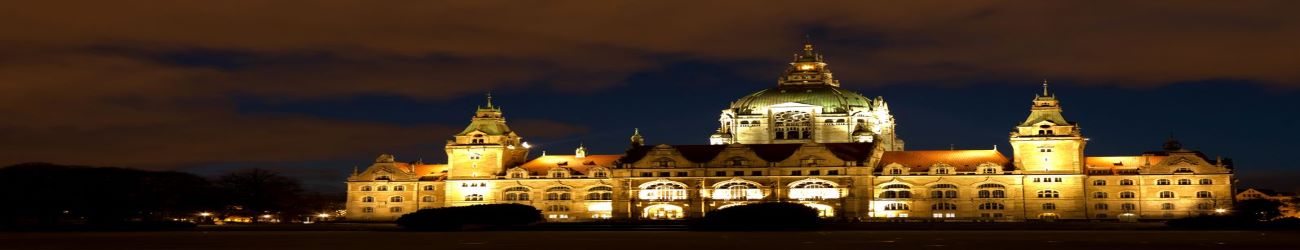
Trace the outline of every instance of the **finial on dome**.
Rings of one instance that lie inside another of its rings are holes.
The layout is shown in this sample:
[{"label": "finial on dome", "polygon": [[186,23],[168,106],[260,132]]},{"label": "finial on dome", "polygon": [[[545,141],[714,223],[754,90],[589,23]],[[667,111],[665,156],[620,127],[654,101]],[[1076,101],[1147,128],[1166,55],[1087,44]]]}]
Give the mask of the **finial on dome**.
[{"label": "finial on dome", "polygon": [[804,39],[804,50],[807,51],[812,51],[813,49],[813,45],[811,41],[810,36],[809,34],[805,34]]},{"label": "finial on dome", "polygon": [[492,96],[491,92],[487,92],[486,97],[486,102],[487,108],[491,108],[493,107],[492,100]]},{"label": "finial on dome", "polygon": [[1043,79],[1042,85],[1043,87],[1043,96],[1047,96],[1049,95],[1048,86],[1048,81],[1047,79]]}]

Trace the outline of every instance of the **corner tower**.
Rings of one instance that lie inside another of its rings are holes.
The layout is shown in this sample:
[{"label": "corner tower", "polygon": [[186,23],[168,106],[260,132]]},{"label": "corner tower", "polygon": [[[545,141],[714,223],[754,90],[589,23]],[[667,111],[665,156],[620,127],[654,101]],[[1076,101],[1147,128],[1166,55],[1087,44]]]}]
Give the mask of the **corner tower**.
[{"label": "corner tower", "polygon": [[529,147],[518,135],[507,126],[501,109],[493,105],[491,95],[488,94],[486,106],[479,106],[469,125],[461,132],[455,135],[452,140],[448,140],[445,148],[449,164],[448,177],[452,179],[485,179],[503,175],[505,169],[521,164],[526,161]]},{"label": "corner tower", "polygon": [[1010,142],[1013,148],[1014,164],[1017,169],[1031,174],[1078,174],[1083,173],[1083,152],[1087,139],[1083,137],[1076,123],[1066,120],[1063,116],[1059,101],[1054,95],[1049,92],[1047,82],[1043,82],[1043,93],[1034,98],[1030,114],[1026,120],[1017,126],[1010,134]]}]

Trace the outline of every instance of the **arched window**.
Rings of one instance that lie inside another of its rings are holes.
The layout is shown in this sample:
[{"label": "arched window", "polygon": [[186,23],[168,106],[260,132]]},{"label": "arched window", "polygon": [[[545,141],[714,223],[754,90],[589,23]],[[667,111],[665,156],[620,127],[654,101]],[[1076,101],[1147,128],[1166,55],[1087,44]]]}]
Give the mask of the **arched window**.
[{"label": "arched window", "polygon": [[1125,186],[1134,185],[1134,181],[1130,179],[1122,179],[1121,181],[1120,179],[1119,185]]},{"label": "arched window", "polygon": [[386,186],[378,186],[376,190],[379,191],[388,191],[388,187]]},{"label": "arched window", "polygon": [[758,184],[754,182],[745,180],[734,179],[732,180],[726,181],[714,184],[711,198],[719,200],[755,200],[762,199],[764,195]]},{"label": "arched window", "polygon": [[405,191],[405,186],[402,185],[398,185],[393,187],[393,191]]},{"label": "arched window", "polygon": [[688,198],[688,194],[686,190],[686,185],[679,182],[663,180],[653,181],[642,184],[638,187],[640,188],[638,198],[645,200],[671,201],[676,200],[684,200]]},{"label": "arched window", "polygon": [[978,206],[979,211],[980,210],[1004,210],[1005,208],[1006,207],[1002,204],[998,203],[983,203]]},{"label": "arched window", "polygon": [[1175,193],[1171,191],[1162,191],[1160,192],[1159,193],[1159,197],[1162,198],[1175,198]]},{"label": "arched window", "polygon": [[1102,203],[1097,203],[1099,204],[1094,204],[1094,210],[1108,210],[1108,204]]},{"label": "arched window", "polygon": [[393,196],[391,197],[390,198],[390,202],[399,203],[403,201],[403,197],[401,196]]},{"label": "arched window", "polygon": [[889,174],[892,175],[902,175],[903,173],[903,169],[901,168],[890,168],[889,170]]},{"label": "arched window", "polygon": [[1200,179],[1199,182],[1200,185],[1211,185],[1213,184],[1213,180],[1209,179]]},{"label": "arched window", "polygon": [[516,186],[517,187],[512,187],[505,189],[505,200],[510,201],[526,201],[531,199],[529,193],[530,189],[526,187]]},{"label": "arched window", "polygon": [[1192,185],[1192,181],[1189,179],[1179,179],[1177,182],[1178,185]]},{"label": "arched window", "polygon": [[433,202],[435,201],[433,196],[423,196],[421,199],[422,202]]},{"label": "arched window", "polygon": [[479,194],[471,194],[465,196],[465,201],[483,201],[484,198],[483,195]]},{"label": "arched window", "polygon": [[1212,195],[1213,194],[1209,191],[1198,191],[1196,194],[1197,198],[1213,198]]},{"label": "arched window", "polygon": [[1171,181],[1167,179],[1159,179],[1156,181],[1156,185],[1170,185],[1171,183]]},{"label": "arched window", "polygon": [[374,197],[367,196],[362,198],[362,202],[367,202],[365,203],[373,202],[375,201]]},{"label": "arched window", "polygon": [[977,193],[979,198],[1006,198],[1005,186],[1000,184],[992,183],[986,183],[978,186],[979,190]]},{"label": "arched window", "polygon": [[907,204],[901,203],[891,203],[886,205],[883,209],[889,211],[906,210],[910,210],[910,208]]},{"label": "arched window", "polygon": [[362,186],[360,189],[360,191],[370,191],[373,189],[369,186]]},{"label": "arched window", "polygon": [[930,187],[931,189],[931,198],[958,198],[958,193],[957,186],[953,184],[937,184]]},{"label": "arched window", "polygon": [[937,203],[932,205],[932,210],[957,210],[957,206],[955,204],[949,203]]},{"label": "arched window", "polygon": [[892,184],[882,187],[885,189],[910,189],[910,187],[906,185],[902,184]]},{"label": "arched window", "polygon": [[1173,210],[1175,209],[1175,205],[1171,203],[1164,203],[1162,204],[1161,205],[1161,210]]},{"label": "arched window", "polygon": [[434,186],[432,185],[424,185],[423,188],[424,191],[432,191],[434,190]]},{"label": "arched window", "polygon": [[1108,198],[1108,193],[1104,192],[1095,192],[1093,196],[1095,197],[1093,198],[1101,199]]},{"label": "arched window", "polygon": [[1094,186],[1105,186],[1107,184],[1106,180],[1094,180],[1093,183]]},{"label": "arched window", "polygon": [[398,213],[402,212],[402,208],[400,207],[391,207],[390,210],[390,212],[394,213]]},{"label": "arched window", "polygon": [[1046,203],[1042,204],[1042,209],[1045,210],[1055,210],[1056,208],[1056,204],[1052,203]]},{"label": "arched window", "polygon": [[612,200],[612,196],[613,190],[610,186],[598,186],[594,187],[588,189],[587,200]]},{"label": "arched window", "polygon": [[1123,191],[1125,192],[1120,192],[1120,196],[1118,197],[1125,199],[1129,199],[1136,198],[1136,194],[1135,192],[1127,191]]},{"label": "arched window", "polygon": [[1128,211],[1136,210],[1136,205],[1132,203],[1123,203],[1125,204],[1121,204],[1121,210]]},{"label": "arched window", "polygon": [[1037,192],[1037,197],[1040,198],[1058,198],[1060,197],[1060,193],[1058,191],[1052,190],[1041,190]]},{"label": "arched window", "polygon": [[362,213],[373,213],[374,211],[373,207],[365,207],[362,209]]},{"label": "arched window", "polygon": [[553,187],[546,190],[546,200],[571,200],[571,188],[567,187]]},{"label": "arched window", "polygon": [[799,200],[835,199],[840,198],[840,192],[837,184],[829,181],[818,179],[805,179],[789,183],[790,191],[789,198]]},{"label": "arched window", "polygon": [[811,116],[807,112],[797,111],[787,111],[774,114],[775,139],[807,139],[811,138]]}]

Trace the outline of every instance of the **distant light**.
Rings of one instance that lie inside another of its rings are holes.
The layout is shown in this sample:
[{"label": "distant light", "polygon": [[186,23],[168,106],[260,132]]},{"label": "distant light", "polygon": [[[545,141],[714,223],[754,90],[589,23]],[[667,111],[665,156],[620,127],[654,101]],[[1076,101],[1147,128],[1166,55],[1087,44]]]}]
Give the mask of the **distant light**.
[{"label": "distant light", "polygon": [[806,70],[811,70],[815,69],[815,66],[811,64],[801,64],[798,69],[808,71]]},{"label": "distant light", "polygon": [[268,215],[262,215],[263,218],[272,218],[272,215],[266,214]]},{"label": "distant light", "polygon": [[1215,212],[1220,214],[1228,212],[1227,211],[1227,210],[1223,208],[1217,208],[1219,209],[1215,209]]},{"label": "distant light", "polygon": [[329,214],[323,213],[316,215],[321,218],[325,218],[329,217]]},{"label": "distant light", "polygon": [[203,213],[199,213],[199,215],[204,217],[211,216],[212,214],[208,212],[201,212]]},{"label": "distant light", "polygon": [[527,142],[523,142],[522,145],[525,148],[531,148],[532,146]]}]

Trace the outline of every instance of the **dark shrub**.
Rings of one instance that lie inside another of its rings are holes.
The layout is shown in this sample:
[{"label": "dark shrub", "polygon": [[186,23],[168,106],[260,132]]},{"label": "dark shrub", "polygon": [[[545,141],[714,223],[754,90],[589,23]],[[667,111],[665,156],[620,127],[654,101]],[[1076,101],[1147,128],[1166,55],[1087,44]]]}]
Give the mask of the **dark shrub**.
[{"label": "dark shrub", "polygon": [[698,229],[715,230],[802,230],[815,228],[820,222],[817,210],[806,205],[794,203],[771,202],[769,203],[757,203],[730,207],[710,212],[706,214],[705,218],[696,225]]},{"label": "dark shrub", "polygon": [[480,205],[426,209],[402,216],[396,220],[396,224],[406,229],[413,230],[458,230],[474,228],[496,228],[512,226],[524,226],[544,220],[541,212],[532,206],[516,204],[489,204]]}]

